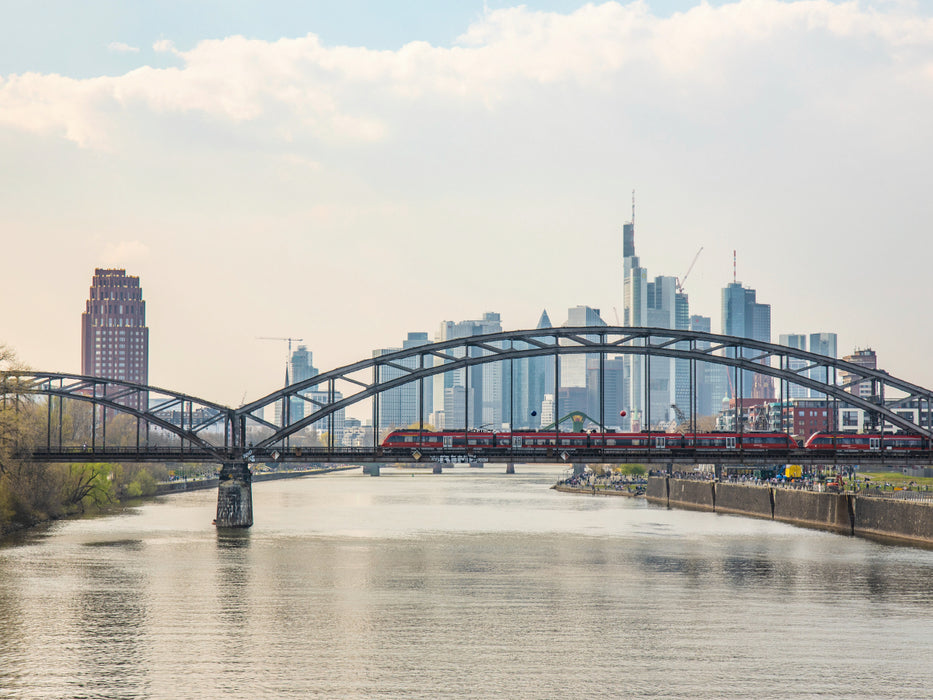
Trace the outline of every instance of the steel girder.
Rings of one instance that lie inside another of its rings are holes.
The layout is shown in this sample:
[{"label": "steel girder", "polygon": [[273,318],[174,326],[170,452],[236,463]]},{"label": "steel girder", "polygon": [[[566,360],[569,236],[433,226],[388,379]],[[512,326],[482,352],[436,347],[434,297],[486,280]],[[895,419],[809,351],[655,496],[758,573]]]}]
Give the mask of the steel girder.
[{"label": "steel girder", "polygon": [[[712,363],[754,372],[813,389],[839,401],[882,416],[892,425],[933,438],[933,432],[894,412],[893,408],[910,401],[926,402],[928,413],[933,402],[933,391],[892,376],[885,372],[788,347],[749,339],[695,331],[625,327],[577,327],[499,332],[422,345],[353,363],[278,390],[262,398],[235,409],[178,392],[114,380],[61,373],[17,371],[0,373],[1,378],[17,378],[17,391],[85,401],[131,415],[176,435],[224,460],[246,454],[246,426],[251,423],[274,431],[255,445],[255,449],[264,449],[347,407],[408,383],[420,382],[446,372],[488,363],[536,357],[580,354],[635,355]],[[316,409],[288,426],[275,425],[254,414],[269,406],[296,398]],[[873,395],[885,400],[885,390],[903,394],[886,406],[847,392],[846,387],[865,381],[872,381]],[[224,445],[213,444],[200,434],[207,428],[223,424]],[[152,394],[164,397],[164,401],[143,410],[133,408],[134,399]],[[354,386],[357,390],[338,401],[333,400],[336,381]],[[191,417],[194,405],[201,409],[201,421],[184,426],[184,405]],[[326,385],[327,402],[303,394]],[[164,419],[164,413],[179,408],[181,424]],[[826,382],[807,376],[812,369],[825,369]],[[381,381],[381,368],[393,369],[401,375]],[[841,371],[854,378],[845,386],[835,384]],[[362,380],[353,375],[372,372],[372,380]],[[805,362],[802,367],[790,369],[791,359]]]},{"label": "steel girder", "polygon": [[[892,408],[911,400],[926,401],[928,412],[933,404],[933,392],[879,370],[874,370],[841,360],[762,341],[703,332],[654,328],[618,327],[576,327],[501,332],[462,338],[414,347],[350,364],[291,385],[236,410],[238,417],[259,422],[250,414],[278,401],[297,398],[316,406],[316,410],[287,426],[278,426],[275,433],[256,444],[257,448],[267,447],[349,406],[395,388],[451,371],[480,364],[544,356],[580,354],[636,355],[671,358],[717,364],[758,373],[813,389],[839,401],[882,416],[892,425],[933,438],[933,432],[894,412]],[[348,382],[359,389],[338,401],[319,402],[301,394],[324,384],[331,388],[336,381]],[[871,393],[884,399],[886,388],[903,394],[891,407],[876,403],[847,392],[847,386],[869,380],[878,390]],[[379,379],[381,367],[391,368],[403,374],[384,381]],[[811,369],[826,369],[827,382],[807,376]],[[836,380],[842,371],[855,378],[844,386],[837,385]],[[371,370],[373,381],[362,381],[351,376]],[[803,361],[805,366],[790,369],[791,359]],[[442,363],[434,366],[435,358]]]},{"label": "steel girder", "polygon": [[[23,394],[47,395],[50,401],[54,397],[85,402],[119,413],[131,415],[143,422],[163,429],[219,458],[223,457],[223,445],[214,445],[199,434],[208,428],[224,424],[225,446],[229,446],[231,436],[235,436],[233,410],[219,404],[165,389],[116,380],[64,373],[21,371],[11,371],[0,374],[4,380],[13,380],[15,392]],[[165,417],[176,413],[179,419],[177,423]],[[159,397],[155,403],[151,402],[151,397]],[[185,423],[186,412],[188,416],[187,429]],[[195,414],[199,419],[195,423]]]}]

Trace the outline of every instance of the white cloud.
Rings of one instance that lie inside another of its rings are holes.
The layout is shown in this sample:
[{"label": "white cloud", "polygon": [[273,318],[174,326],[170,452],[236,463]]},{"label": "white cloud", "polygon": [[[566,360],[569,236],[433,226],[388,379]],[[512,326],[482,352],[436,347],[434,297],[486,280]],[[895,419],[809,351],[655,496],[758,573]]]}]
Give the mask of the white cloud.
[{"label": "white cloud", "polygon": [[178,53],[172,41],[167,39],[160,39],[153,43],[153,50],[160,53]]},{"label": "white cloud", "polygon": [[131,46],[125,43],[121,42],[114,41],[108,45],[108,49],[113,52],[122,53],[137,53],[141,50],[137,47]]},{"label": "white cloud", "polygon": [[37,132],[54,132],[83,146],[101,146],[114,136],[113,124],[129,120],[131,110],[141,108],[159,114],[197,114],[232,124],[258,122],[280,134],[336,143],[380,141],[398,126],[399,111],[416,108],[419,101],[451,101],[492,109],[538,86],[573,85],[585,91],[606,92],[634,87],[632,98],[640,102],[677,100],[704,93],[704,100],[730,96],[734,80],[756,82],[749,70],[763,58],[790,86],[798,76],[809,82],[826,72],[825,66],[796,66],[793,52],[808,48],[827,55],[874,54],[872,71],[885,79],[926,77],[933,47],[933,21],[894,10],[864,9],[857,2],[745,0],[717,7],[705,3],[665,19],[652,15],[645,3],[587,5],[568,15],[531,11],[522,7],[487,12],[450,49],[416,41],[391,52],[352,47],[324,47],[315,35],[271,42],[235,37],[202,42],[189,51],[178,51],[167,38],[154,43],[155,51],[175,53],[183,62],[182,68],[142,68],[120,76],[82,80],[30,73],[0,81],[0,124]]},{"label": "white cloud", "polygon": [[133,263],[145,260],[150,256],[150,248],[145,244],[137,240],[125,240],[108,243],[104,246],[101,255],[102,264],[109,266],[122,267],[126,267],[128,263]]}]

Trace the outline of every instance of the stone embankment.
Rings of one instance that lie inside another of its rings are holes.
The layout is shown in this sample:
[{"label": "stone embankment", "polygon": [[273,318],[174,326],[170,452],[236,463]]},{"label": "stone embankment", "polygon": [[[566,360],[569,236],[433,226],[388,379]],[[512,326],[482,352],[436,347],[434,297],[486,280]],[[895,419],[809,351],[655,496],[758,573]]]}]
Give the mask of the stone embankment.
[{"label": "stone embankment", "polygon": [[631,490],[627,488],[622,489],[576,485],[558,484],[551,488],[560,492],[582,494],[586,495],[607,496],[639,497],[644,495],[644,491]]},{"label": "stone embankment", "polygon": [[661,476],[649,477],[646,493],[647,502],[666,506],[762,518],[844,534],[933,547],[933,503],[885,498],[848,493],[832,493],[801,490],[781,486],[732,483],[709,480],[682,479]]}]

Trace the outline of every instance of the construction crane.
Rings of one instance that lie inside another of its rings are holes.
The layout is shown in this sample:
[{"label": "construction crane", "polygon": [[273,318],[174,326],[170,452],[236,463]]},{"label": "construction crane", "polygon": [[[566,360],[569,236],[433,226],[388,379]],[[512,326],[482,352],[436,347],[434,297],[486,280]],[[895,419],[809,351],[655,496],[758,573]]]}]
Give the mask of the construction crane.
[{"label": "construction crane", "polygon": [[675,278],[676,293],[683,293],[684,289],[684,285],[698,258],[704,247],[701,246],[694,257],[686,272],[682,278]]},{"label": "construction crane", "polygon": [[286,359],[286,379],[285,377],[286,387],[288,384],[288,363],[291,357],[292,351],[292,342],[302,342],[303,338],[279,337],[255,337],[259,340],[283,341],[287,341],[288,345],[288,349]]}]

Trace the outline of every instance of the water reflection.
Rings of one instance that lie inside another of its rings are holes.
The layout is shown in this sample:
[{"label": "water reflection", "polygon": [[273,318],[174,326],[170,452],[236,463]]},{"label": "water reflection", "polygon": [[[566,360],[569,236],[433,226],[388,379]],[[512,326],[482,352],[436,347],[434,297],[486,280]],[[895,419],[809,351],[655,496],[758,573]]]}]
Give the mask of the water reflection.
[{"label": "water reflection", "polygon": [[[933,653],[933,555],[759,521],[653,509],[626,499],[587,499],[555,494],[529,469],[514,478],[477,472],[403,479],[350,477],[264,484],[253,493],[260,519],[252,530],[219,531],[207,526],[215,494],[181,494],[133,517],[67,524],[21,547],[0,549],[0,694],[21,698],[100,697],[541,697],[589,696],[744,697],[921,697],[927,680],[917,661]],[[793,658],[792,670],[774,658]]]}]

